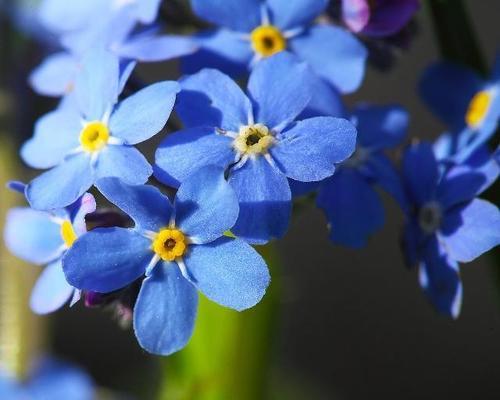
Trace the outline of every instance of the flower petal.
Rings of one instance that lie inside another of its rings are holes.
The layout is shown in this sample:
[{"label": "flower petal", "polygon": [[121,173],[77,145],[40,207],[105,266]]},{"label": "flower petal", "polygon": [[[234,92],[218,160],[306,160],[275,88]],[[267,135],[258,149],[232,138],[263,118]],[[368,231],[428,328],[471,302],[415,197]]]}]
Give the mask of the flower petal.
[{"label": "flower petal", "polygon": [[78,65],[76,58],[68,53],[60,52],[49,56],[38,66],[32,72],[29,77],[29,82],[31,86],[37,93],[48,96],[60,97],[67,93],[71,88],[77,75]]},{"label": "flower petal", "polygon": [[71,218],[73,227],[78,237],[86,232],[86,225],[85,218],[87,214],[93,213],[96,209],[96,203],[95,199],[93,195],[89,193],[85,193],[80,199],[69,207],[69,211],[71,212]]},{"label": "flower petal", "polygon": [[123,58],[135,60],[142,62],[153,62],[164,61],[188,55],[194,53],[199,47],[197,43],[193,38],[176,35],[168,35],[154,36],[152,35],[142,36],[130,39],[121,45],[115,52]]},{"label": "flower petal", "polygon": [[261,0],[192,0],[191,5],[196,15],[205,20],[217,25],[221,25],[236,31],[249,32],[259,25],[261,20]]},{"label": "flower petal", "polygon": [[186,345],[192,335],[197,310],[198,296],[195,287],[183,277],[175,264],[169,263],[163,263],[155,269],[152,275],[144,280],[135,305],[134,314],[134,330],[139,343],[144,349],[153,354],[168,355],[180,350]]},{"label": "flower petal", "polygon": [[291,2],[287,0],[267,0],[266,3],[271,15],[271,19],[273,24],[284,30],[302,27],[309,24],[326,9],[329,0],[295,0]]},{"label": "flower petal", "polygon": [[72,246],[63,257],[63,269],[69,284],[80,289],[105,293],[120,289],[131,283],[142,275],[153,257],[153,253],[150,249],[151,245],[151,240],[140,235],[132,229],[118,228],[96,228],[77,239]]},{"label": "flower petal", "polygon": [[420,0],[397,0],[395,1],[391,1],[379,2],[380,6],[372,12],[368,25],[363,29],[363,33],[370,36],[379,37],[390,36],[398,33],[411,19],[418,10],[420,6]]},{"label": "flower petal", "polygon": [[224,178],[224,169],[213,166],[208,166],[190,175],[180,186],[174,203],[176,219],[176,225],[196,243],[205,243],[210,242],[222,236],[224,232],[232,228],[238,217],[239,210],[238,199],[234,191]]},{"label": "flower petal", "polygon": [[335,170],[335,164],[343,161],[353,154],[356,144],[356,129],[350,122],[344,119],[329,117],[317,117],[298,122],[288,130],[279,135],[277,144],[271,148],[270,152],[281,171],[288,177],[300,181],[320,181],[332,175]]},{"label": "flower petal", "polygon": [[342,0],[342,19],[349,29],[354,32],[358,32],[362,31],[364,27],[368,24],[371,14],[369,5],[367,0]]},{"label": "flower petal", "polygon": [[108,177],[117,177],[129,184],[136,185],[145,183],[151,175],[153,171],[151,166],[139,150],[132,146],[122,145],[110,145],[100,151],[96,166],[96,179]]}]

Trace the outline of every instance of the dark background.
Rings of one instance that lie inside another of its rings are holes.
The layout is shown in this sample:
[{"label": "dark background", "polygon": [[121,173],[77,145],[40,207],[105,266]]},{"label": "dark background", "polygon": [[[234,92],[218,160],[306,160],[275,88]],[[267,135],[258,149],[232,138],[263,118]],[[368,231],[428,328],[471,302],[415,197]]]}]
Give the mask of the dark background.
[{"label": "dark background", "polygon": [[[353,400],[371,398],[398,399],[498,399],[500,395],[500,290],[496,285],[497,271],[492,254],[462,267],[464,286],[464,302],[459,321],[451,321],[436,314],[422,294],[417,282],[416,271],[410,271],[404,266],[397,239],[403,220],[394,202],[386,197],[387,225],[363,250],[353,251],[332,245],[328,240],[325,221],[320,211],[311,207],[302,211],[293,219],[289,233],[278,245],[283,266],[279,278],[282,282],[281,318],[277,322],[279,329],[273,345],[271,382],[283,393],[283,399],[338,399]],[[148,355],[139,348],[131,331],[120,329],[107,313],[78,307],[62,311],[51,317],[52,339],[50,344],[55,352],[86,367],[100,385],[134,393],[145,393],[140,398],[150,398],[159,379],[158,360]],[[414,91],[420,72],[430,63],[440,58],[427,11],[423,8],[418,17],[419,31],[409,50],[400,54],[394,67],[388,74],[369,69],[361,90],[346,99],[349,105],[362,100],[379,104],[400,103],[411,111],[410,136],[433,139],[444,129],[422,105]],[[499,40],[498,17],[500,8],[497,0],[468,1],[468,5],[482,48],[491,66]],[[145,75],[159,73],[159,66],[147,66],[142,70]]]}]

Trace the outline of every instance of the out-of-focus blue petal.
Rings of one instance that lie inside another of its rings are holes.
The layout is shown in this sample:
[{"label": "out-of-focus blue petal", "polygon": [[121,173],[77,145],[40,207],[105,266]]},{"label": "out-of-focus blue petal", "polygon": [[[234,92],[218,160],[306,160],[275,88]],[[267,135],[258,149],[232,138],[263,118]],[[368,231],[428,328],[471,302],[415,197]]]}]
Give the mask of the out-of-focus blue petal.
[{"label": "out-of-focus blue petal", "polygon": [[434,197],[436,190],[438,178],[438,169],[436,160],[433,151],[432,147],[428,142],[424,142],[410,146],[405,152],[403,159],[403,173],[405,189],[413,202],[417,205],[421,205],[426,201]]},{"label": "out-of-focus blue petal", "polygon": [[22,399],[25,394],[23,388],[19,386],[19,384],[15,381],[13,377],[7,374],[7,370],[6,372],[3,366],[1,371],[0,369],[0,395],[2,399],[14,399],[12,400]]},{"label": "out-of-focus blue petal", "polygon": [[331,240],[340,244],[354,248],[359,248],[365,246],[369,236],[383,227],[384,221],[384,210],[379,197],[372,187],[366,182],[358,172],[350,168],[341,168],[336,174],[322,185],[317,197],[317,204],[325,213],[328,220]]},{"label": "out-of-focus blue petal", "polygon": [[44,95],[57,97],[62,96],[71,90],[78,70],[78,63],[75,57],[68,53],[61,52],[49,56],[29,75],[29,82],[32,88],[38,93]]},{"label": "out-of-focus blue petal", "polygon": [[363,30],[366,26],[370,20],[371,12],[370,7],[367,0],[342,0],[341,6],[342,16],[342,20],[351,31],[355,32],[359,32]]},{"label": "out-of-focus blue petal", "polygon": [[261,156],[254,160],[250,159],[240,168],[231,172],[229,182],[236,192],[238,197],[240,208],[239,217],[231,232],[251,243],[263,244],[273,238],[279,238],[284,235],[288,227],[291,211],[291,192],[286,177]]},{"label": "out-of-focus blue petal", "polygon": [[88,121],[101,120],[106,111],[110,111],[112,106],[117,102],[119,91],[119,61],[118,57],[110,52],[99,47],[95,47],[86,54],[82,61],[81,70],[76,79],[75,88],[75,94],[81,111]]},{"label": "out-of-focus blue petal", "polygon": [[189,273],[198,289],[210,299],[221,305],[241,311],[251,307],[258,303],[264,295],[270,281],[269,273],[264,260],[253,248],[242,240],[224,237],[206,245],[193,245],[185,259],[186,266]]},{"label": "out-of-focus blue petal", "polygon": [[26,186],[27,185],[22,182],[18,181],[8,181],[6,187],[9,189],[13,191],[24,195]]},{"label": "out-of-focus blue petal", "polygon": [[[402,238],[402,247],[404,251],[404,256],[406,265],[410,268],[416,267],[420,262],[422,256],[421,252],[429,238],[429,236],[424,236],[416,220],[412,218],[407,221],[407,222],[404,228]],[[429,239],[433,240],[433,236]]]},{"label": "out-of-focus blue petal", "polygon": [[144,24],[148,24],[152,23],[156,19],[161,2],[161,0],[142,0],[132,4],[137,8],[135,13],[140,22]]},{"label": "out-of-focus blue petal", "polygon": [[192,55],[182,58],[181,63],[181,69],[186,74],[192,74],[204,68],[211,68],[220,70],[228,74],[239,76],[245,74],[253,56],[253,51],[248,40],[242,39],[238,33],[224,29],[220,29],[213,31],[204,31],[195,36],[196,41],[201,49]]},{"label": "out-of-focus blue petal", "polygon": [[180,183],[186,179],[190,174],[199,169],[211,165],[219,166],[225,168],[229,166],[235,159],[235,153],[232,147],[232,139],[226,136],[216,133],[214,128],[201,128],[203,127],[184,130],[173,133],[167,136],[160,145],[156,152],[154,173],[156,178],[165,184],[174,187],[178,187]]},{"label": "out-of-focus blue petal", "polygon": [[94,179],[89,156],[85,154],[78,154],[71,157],[52,169],[42,174],[29,183],[26,190],[26,196],[32,208],[42,210],[48,210],[60,208],[67,206],[77,200],[86,191],[92,186]]},{"label": "out-of-focus blue petal", "polygon": [[102,293],[107,293],[122,288],[142,275],[153,257],[153,253],[151,249],[151,240],[144,237],[132,229],[118,228],[97,228],[78,238],[63,257],[63,267],[68,283],[77,288]]},{"label": "out-of-focus blue petal", "polygon": [[163,263],[153,270],[153,274],[145,279],[138,296],[134,311],[134,330],[139,343],[145,350],[154,354],[169,355],[183,348],[189,340],[193,331],[197,308],[198,298],[197,292],[193,285],[184,278],[175,264],[171,263]]},{"label": "out-of-focus blue petal", "polygon": [[378,2],[372,11],[370,17],[368,24],[363,28],[362,33],[368,36],[377,37],[382,37],[397,34],[410,20],[419,8],[420,4],[420,0],[395,0],[391,1],[382,1]]},{"label": "out-of-focus blue petal", "polygon": [[109,145],[100,152],[96,167],[96,173],[97,179],[108,177],[116,177],[121,179],[125,182],[132,185],[137,185],[145,183],[151,175],[153,171],[151,166],[139,150],[132,146],[122,145]]},{"label": "out-of-focus blue petal", "polygon": [[450,258],[459,262],[470,262],[484,253],[497,246],[500,242],[500,212],[498,207],[482,199],[476,199],[466,205],[457,207],[446,214],[440,232],[440,238],[444,243],[448,254]]},{"label": "out-of-focus blue petal", "polygon": [[214,24],[226,27],[236,31],[245,32],[249,32],[259,25],[261,20],[261,10],[262,4],[261,0],[192,0],[191,3],[193,10],[199,17]]},{"label": "out-of-focus blue petal", "polygon": [[288,130],[280,134],[276,145],[272,147],[270,151],[278,167],[288,177],[300,181],[320,181],[332,175],[335,170],[335,164],[344,161],[354,152],[356,144],[356,129],[350,122],[344,119],[331,117],[317,117],[297,122]]},{"label": "out-of-focus blue petal", "polygon": [[64,243],[60,231],[60,225],[53,221],[48,213],[33,210],[29,208],[13,208],[7,212],[4,234],[4,239],[8,250],[18,257],[27,261],[37,264],[42,264],[53,261],[60,256],[63,249]]},{"label": "out-of-focus blue petal", "polygon": [[299,119],[302,119],[319,116],[330,116],[347,118],[347,112],[341,98],[339,91],[324,79],[315,74],[312,78],[312,91],[313,95],[305,110],[300,115]]},{"label": "out-of-focus blue petal", "polygon": [[224,178],[224,169],[213,166],[208,166],[191,174],[180,186],[176,196],[174,205],[176,225],[197,244],[210,242],[223,235],[225,231],[231,229],[238,217],[239,210],[238,199],[234,191]]},{"label": "out-of-focus blue petal", "polygon": [[39,18],[44,25],[52,31],[61,33],[63,32],[72,31],[84,28],[89,24],[91,15],[94,15],[96,9],[100,9],[102,4],[102,0],[89,0],[74,2],[68,2],[64,0],[45,0],[40,3],[39,14]]},{"label": "out-of-focus blue petal", "polygon": [[79,134],[82,128],[80,121],[80,115],[71,107],[65,107],[49,113],[43,116],[36,122],[35,127],[34,136],[26,142],[21,149],[21,156],[24,162],[34,168],[44,169],[53,167],[63,161],[67,154],[79,146]]},{"label": "out-of-focus blue petal", "polygon": [[273,24],[284,30],[301,27],[308,25],[319,15],[324,11],[328,4],[328,0],[295,0],[291,2],[286,0],[268,0],[266,1]]},{"label": "out-of-focus blue petal", "polygon": [[168,225],[172,214],[172,206],[168,198],[159,191],[156,187],[149,185],[142,185],[136,186],[128,185],[116,178],[106,178],[98,180],[96,185],[100,191],[108,200],[119,208],[132,218],[136,225],[136,229],[149,230],[155,232]]},{"label": "out-of-focus blue petal", "polygon": [[226,130],[237,132],[242,125],[247,125],[252,115],[252,107],[250,101],[235,82],[226,75],[217,70],[209,69],[204,69],[196,74],[185,78],[181,82],[182,91],[178,96],[178,102],[176,110],[186,127],[209,126],[217,127]]},{"label": "out-of-focus blue petal", "polygon": [[47,314],[57,310],[67,303],[75,290],[67,282],[64,274],[62,268],[61,260],[59,260],[46,266],[39,277],[32,290],[30,301],[30,306],[33,311],[38,314]]},{"label": "out-of-focus blue petal", "polygon": [[144,62],[153,62],[164,61],[179,57],[186,56],[195,52],[200,47],[193,38],[176,35],[164,35],[160,36],[151,36],[132,38],[124,43],[114,51],[121,57]]},{"label": "out-of-focus blue petal", "polygon": [[135,61],[126,61],[122,60],[120,64],[120,71],[119,88],[118,93],[122,93],[128,80],[129,79],[137,64],[137,62]]},{"label": "out-of-focus blue petal", "polygon": [[281,52],[273,56],[260,61],[253,70],[250,76],[248,84],[248,92],[254,103],[254,110],[255,122],[266,124],[271,129],[281,125],[281,127],[294,120],[306,107],[312,97],[313,74],[307,65],[288,52]]},{"label": "out-of-focus blue petal", "polygon": [[484,186],[485,178],[482,174],[474,172],[466,172],[461,174],[455,174],[452,176],[447,176],[441,180],[437,190],[437,197],[441,205],[445,210],[455,205],[469,201],[476,197],[481,188]]},{"label": "out-of-focus blue petal", "polygon": [[482,80],[471,70],[461,66],[450,63],[438,63],[427,68],[423,75],[419,84],[419,91],[423,100],[433,113],[453,129],[460,129],[465,123],[465,117],[470,101],[476,92],[480,90],[483,84]]},{"label": "out-of-focus blue petal", "polygon": [[457,318],[460,312],[462,301],[462,286],[458,270],[458,266],[456,262],[447,257],[434,238],[426,247],[424,259],[419,267],[419,278],[420,284],[431,302],[437,310],[439,312],[454,318]]},{"label": "out-of-focus blue petal", "polygon": [[119,103],[112,115],[109,124],[112,135],[124,140],[126,144],[133,145],[149,139],[163,129],[170,115],[175,102],[176,96],[180,89],[177,82],[170,81],[165,81],[150,85],[136,93]]},{"label": "out-of-focus blue petal", "polygon": [[[343,94],[355,91],[360,85],[363,79],[365,71],[365,65],[367,57],[367,51],[363,44],[352,35],[343,29],[331,26],[323,25],[317,25],[312,27],[303,34],[296,37],[290,40],[290,46],[292,50],[302,58],[307,61],[318,74],[329,82]],[[325,54],[330,55],[325,58]]]},{"label": "out-of-focus blue petal", "polygon": [[96,203],[95,199],[93,195],[89,193],[86,193],[72,205],[70,209],[71,211],[71,216],[73,227],[77,236],[79,236],[86,232],[86,224],[85,219],[86,215],[95,211],[96,209]]},{"label": "out-of-focus blue petal", "polygon": [[353,119],[358,131],[358,139],[360,146],[367,148],[379,150],[385,148],[391,148],[400,144],[406,136],[409,122],[409,113],[403,108],[397,105],[379,106],[363,105],[356,107],[353,111]]}]

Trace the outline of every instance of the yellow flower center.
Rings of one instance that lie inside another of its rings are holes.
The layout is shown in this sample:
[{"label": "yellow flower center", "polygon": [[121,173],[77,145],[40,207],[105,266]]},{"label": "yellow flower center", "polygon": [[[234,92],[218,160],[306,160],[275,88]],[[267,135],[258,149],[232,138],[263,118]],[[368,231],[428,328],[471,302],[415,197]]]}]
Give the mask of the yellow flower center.
[{"label": "yellow flower center", "polygon": [[62,238],[67,248],[70,248],[73,244],[77,238],[77,236],[72,225],[70,221],[66,220],[61,224],[60,233]]},{"label": "yellow flower center", "polygon": [[251,41],[252,47],[255,52],[263,57],[268,57],[273,55],[286,49],[287,43],[285,38],[280,30],[274,26],[270,25],[261,25],[253,30],[251,34]]},{"label": "yellow flower center", "polygon": [[94,121],[86,124],[82,130],[80,134],[80,141],[81,145],[85,151],[89,152],[93,152],[98,151],[104,147],[108,143],[109,137],[109,130],[106,124],[99,121]]},{"label": "yellow flower center", "polygon": [[472,128],[476,127],[481,124],[488,112],[491,104],[492,99],[492,95],[487,91],[481,91],[475,94],[470,103],[466,115],[466,122],[468,126]]},{"label": "yellow flower center", "polygon": [[182,257],[185,253],[187,249],[187,245],[185,235],[180,230],[173,228],[166,228],[159,231],[154,238],[152,245],[152,249],[162,260],[169,261],[173,261],[177,258]]},{"label": "yellow flower center", "polygon": [[267,127],[262,124],[256,124],[241,127],[238,135],[235,139],[233,143],[234,148],[241,154],[254,155],[262,154],[267,152],[274,142],[274,138]]}]

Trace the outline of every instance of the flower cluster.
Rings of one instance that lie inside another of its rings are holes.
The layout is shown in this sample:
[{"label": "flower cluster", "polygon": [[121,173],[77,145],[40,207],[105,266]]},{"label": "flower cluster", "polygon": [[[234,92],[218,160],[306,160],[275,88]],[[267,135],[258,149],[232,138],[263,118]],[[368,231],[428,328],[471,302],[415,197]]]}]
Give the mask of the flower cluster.
[{"label": "flower cluster", "polygon": [[[30,76],[30,84],[40,94],[62,97],[57,108],[37,120],[33,136],[20,149],[25,164],[44,171],[26,185],[14,181],[10,187],[24,195],[30,206],[9,211],[4,237],[10,251],[29,262],[46,265],[32,293],[31,306],[36,313],[48,313],[83,297],[87,306],[120,301],[126,291],[133,299],[127,303],[139,345],[151,353],[167,355],[184,348],[193,332],[199,292],[220,305],[241,311],[258,304],[271,281],[266,262],[252,245],[263,245],[286,234],[295,199],[308,194],[325,213],[332,242],[355,248],[363,247],[374,233],[383,227],[385,218],[379,190],[389,194],[405,215],[404,252],[410,265],[418,265],[420,284],[438,311],[457,318],[463,296],[458,263],[469,262],[500,243],[500,213],[495,204],[476,198],[498,179],[499,163],[486,146],[497,126],[500,114],[500,67],[496,67],[487,82],[461,67],[438,64],[427,69],[422,80],[421,93],[428,106],[449,125],[449,131],[433,143],[417,142],[407,146],[399,166],[388,153],[406,141],[410,115],[402,106],[360,104],[348,109],[340,96],[355,91],[362,82],[369,50],[357,36],[384,37],[401,31],[419,7],[418,1],[342,1],[343,23],[352,31],[333,24],[327,16],[327,0],[191,0],[193,13],[215,27],[186,36],[162,34],[159,0],[77,0],[43,0],[38,19],[59,47]],[[178,58],[184,75],[177,81],[163,81],[138,87],[136,64]],[[182,124],[160,141],[152,165],[136,146],[163,132],[174,110]],[[91,192],[106,199],[114,208],[97,207]],[[232,79],[248,78],[245,90]]]}]

